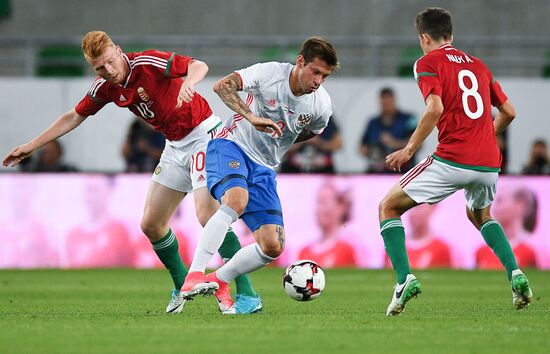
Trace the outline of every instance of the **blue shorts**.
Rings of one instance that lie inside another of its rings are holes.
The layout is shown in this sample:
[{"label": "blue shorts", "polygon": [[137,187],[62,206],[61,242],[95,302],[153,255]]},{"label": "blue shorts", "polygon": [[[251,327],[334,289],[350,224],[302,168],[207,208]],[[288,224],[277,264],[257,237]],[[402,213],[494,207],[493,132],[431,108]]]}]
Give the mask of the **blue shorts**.
[{"label": "blue shorts", "polygon": [[253,161],[235,142],[226,139],[220,138],[209,141],[206,156],[207,185],[211,195],[221,203],[221,198],[227,190],[233,187],[241,187],[247,189],[249,194],[248,204],[241,217],[253,233],[262,225],[273,224],[284,226],[281,203],[276,188],[276,175],[274,171]]}]

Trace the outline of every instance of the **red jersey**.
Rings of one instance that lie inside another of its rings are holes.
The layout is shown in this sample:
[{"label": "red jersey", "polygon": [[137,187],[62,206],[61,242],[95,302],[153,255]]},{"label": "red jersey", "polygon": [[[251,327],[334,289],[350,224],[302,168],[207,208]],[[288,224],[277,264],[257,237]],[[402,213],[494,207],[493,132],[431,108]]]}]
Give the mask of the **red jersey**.
[{"label": "red jersey", "polygon": [[497,145],[491,110],[491,106],[499,106],[505,103],[507,99],[500,86],[483,62],[472,56],[456,49],[448,43],[438,49],[426,54],[414,64],[414,74],[425,100],[429,94],[434,94],[440,97],[444,107],[444,111],[437,124],[439,142],[435,154],[439,158],[458,164],[467,166],[459,166],[484,171],[499,171],[501,162],[501,155]]},{"label": "red jersey", "polygon": [[153,50],[148,50],[143,52],[123,54],[130,69],[129,75],[124,85],[113,84],[101,78],[96,79],[88,93],[75,107],[76,112],[82,116],[93,115],[109,102],[113,102],[120,107],[126,107],[137,116],[142,118],[168,139],[174,141],[180,140],[186,136],[197,126],[213,114],[207,102],[203,97],[196,93],[190,103],[183,102],[181,108],[176,108],[179,91],[183,81],[182,76],[186,76],[188,65],[193,58],[172,53]]},{"label": "red jersey", "polygon": [[[409,246],[411,245],[407,241],[407,254],[411,268],[417,269],[438,268],[451,268],[451,256],[449,246],[441,240],[437,239],[433,239],[428,243],[418,247]],[[391,267],[391,261],[387,256],[385,262],[386,267]]]},{"label": "red jersey", "polygon": [[67,237],[67,267],[72,268],[121,267],[129,267],[133,266],[134,255],[135,251],[132,247],[127,246],[131,244],[129,232],[122,222],[114,219],[110,219],[92,224],[85,224],[70,231]]},{"label": "red jersey", "polygon": [[450,251],[448,245],[439,239],[434,239],[428,244],[418,248],[407,247],[407,251],[411,267],[416,269],[437,268],[447,268],[451,267],[451,260]]},{"label": "red jersey", "polygon": [[[476,265],[478,269],[502,269],[503,267],[498,258],[489,246],[485,245],[478,249],[476,253]],[[533,267],[537,268],[537,262],[535,253],[531,247],[524,243],[520,243],[515,246],[512,249],[519,267],[524,268]]]},{"label": "red jersey", "polygon": [[353,267],[357,266],[357,262],[354,248],[347,242],[340,240],[335,240],[328,243],[318,244],[308,246],[300,251],[299,256],[300,259],[307,259],[312,260],[324,268],[347,267]]}]

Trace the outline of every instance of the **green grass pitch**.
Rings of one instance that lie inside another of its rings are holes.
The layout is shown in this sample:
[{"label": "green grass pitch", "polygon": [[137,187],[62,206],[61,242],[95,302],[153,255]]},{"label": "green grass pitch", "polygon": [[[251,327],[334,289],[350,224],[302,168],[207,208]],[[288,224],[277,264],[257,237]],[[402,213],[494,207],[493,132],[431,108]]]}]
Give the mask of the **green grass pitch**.
[{"label": "green grass pitch", "polygon": [[0,353],[272,353],[518,353],[550,353],[550,273],[531,270],[526,271],[534,292],[534,301],[528,309],[516,312],[511,303],[511,291],[504,272],[458,271],[439,270],[414,272],[423,285],[423,293],[409,303],[403,315],[393,318],[386,318],[385,311],[390,300],[394,278],[392,272],[385,270],[326,270],[327,286],[320,298],[308,303],[297,302],[286,296],[281,285],[282,269],[272,268],[258,271],[251,276],[264,301],[264,311],[252,316],[230,317],[219,315],[214,298],[199,298],[187,304],[181,315],[165,315],[164,310],[170,291],[170,280],[166,272],[159,270],[82,270],[0,271]]}]

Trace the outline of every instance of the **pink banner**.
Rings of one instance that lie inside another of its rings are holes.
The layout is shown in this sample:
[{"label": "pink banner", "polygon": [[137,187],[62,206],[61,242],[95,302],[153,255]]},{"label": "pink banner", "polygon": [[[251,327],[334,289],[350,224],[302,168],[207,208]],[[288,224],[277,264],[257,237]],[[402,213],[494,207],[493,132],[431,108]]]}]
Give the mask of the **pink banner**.
[{"label": "pink banner", "polygon": [[[0,268],[45,268],[135,267],[140,268],[162,267],[139,225],[149,181],[147,175],[63,175],[45,174],[39,175],[5,174],[0,176]],[[287,241],[285,251],[277,261],[277,265],[284,266],[298,259],[312,259],[325,267],[341,267],[382,268],[388,264],[379,230],[377,204],[399,177],[393,176],[283,176],[278,176],[278,189],[282,201]],[[492,251],[485,246],[482,236],[466,219],[464,193],[458,192],[437,205],[422,205],[408,212],[403,217],[410,261],[414,268],[442,267],[495,269],[501,267]],[[550,269],[550,221],[543,215],[550,215],[550,178],[522,177],[502,177],[498,182],[497,197],[492,209],[494,218],[501,223],[516,254],[520,266]],[[192,197],[187,197],[171,221],[171,227],[177,234],[183,259],[188,266],[201,229],[196,219]],[[233,227],[244,245],[253,242],[253,237],[242,221],[238,221]],[[217,257],[210,263],[211,267],[218,267],[222,261]]]}]

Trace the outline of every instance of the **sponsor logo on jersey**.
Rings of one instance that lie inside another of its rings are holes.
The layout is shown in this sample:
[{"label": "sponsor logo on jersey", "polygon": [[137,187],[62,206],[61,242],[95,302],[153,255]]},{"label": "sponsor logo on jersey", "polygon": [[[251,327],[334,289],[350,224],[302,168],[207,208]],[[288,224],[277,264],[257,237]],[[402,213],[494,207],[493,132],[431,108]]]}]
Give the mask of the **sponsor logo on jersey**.
[{"label": "sponsor logo on jersey", "polygon": [[142,101],[147,102],[151,99],[143,87],[139,87],[137,90],[138,94],[142,100]]},{"label": "sponsor logo on jersey", "polygon": [[201,174],[197,179],[198,182],[201,182],[205,180],[205,178],[203,174]]},{"label": "sponsor logo on jersey", "polygon": [[307,126],[310,122],[312,118],[310,114],[300,114],[297,120],[297,124],[299,127],[303,127]]},{"label": "sponsor logo on jersey", "polygon": [[126,101],[126,99],[121,93],[119,100],[120,101]]},{"label": "sponsor logo on jersey", "polygon": [[160,174],[162,169],[160,165],[157,165],[157,166],[154,171],[154,173],[155,175],[159,175]]},{"label": "sponsor logo on jersey", "polygon": [[268,99],[267,102],[268,105],[272,107],[275,107],[276,105],[276,100],[274,99]]},{"label": "sponsor logo on jersey", "polygon": [[229,167],[233,169],[236,169],[240,167],[240,162],[238,161],[230,161],[228,164]]}]

